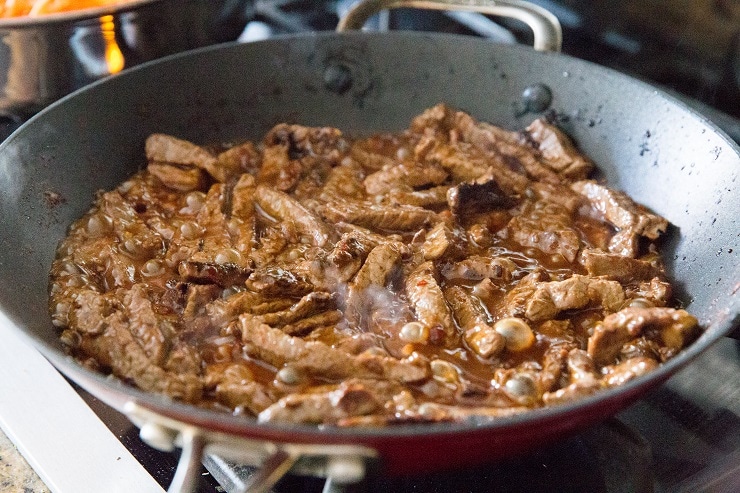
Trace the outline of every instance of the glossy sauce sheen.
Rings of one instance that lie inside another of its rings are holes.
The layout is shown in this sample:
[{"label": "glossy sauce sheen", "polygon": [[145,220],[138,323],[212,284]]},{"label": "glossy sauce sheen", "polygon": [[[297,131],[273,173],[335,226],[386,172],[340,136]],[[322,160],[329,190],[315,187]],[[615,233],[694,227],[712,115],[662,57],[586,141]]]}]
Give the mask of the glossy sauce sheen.
[{"label": "glossy sauce sheen", "polygon": [[[586,179],[592,166],[555,127],[537,121],[524,132],[507,132],[440,105],[418,116],[405,133],[351,140],[336,130],[279,124],[260,142],[205,148],[170,137],[152,137],[147,144],[149,166],[113,191],[100,194],[93,209],[71,227],[51,271],[50,311],[64,343],[82,363],[146,389],[199,405],[271,421],[293,421],[354,426],[407,422],[495,418],[535,407],[558,404],[634,378],[674,355],[694,334],[695,318],[670,307],[670,290],[652,240],[658,237],[645,224],[665,229],[664,219]],[[606,324],[619,336],[617,345],[597,334]],[[543,297],[549,316],[543,319],[534,301]],[[520,348],[511,338],[511,330],[525,338]],[[638,328],[627,335],[628,321],[637,318]],[[615,204],[620,215],[611,215],[603,204]],[[618,312],[626,321],[606,319]],[[582,289],[578,298],[567,290]],[[477,313],[473,323],[464,314]]]}]

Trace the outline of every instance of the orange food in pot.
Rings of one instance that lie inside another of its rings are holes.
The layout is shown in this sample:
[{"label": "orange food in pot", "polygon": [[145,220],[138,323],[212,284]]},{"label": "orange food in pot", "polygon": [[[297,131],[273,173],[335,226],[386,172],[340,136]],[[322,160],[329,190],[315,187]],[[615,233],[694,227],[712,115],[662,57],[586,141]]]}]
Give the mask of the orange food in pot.
[{"label": "orange food in pot", "polygon": [[129,0],[4,0],[0,0],[0,17],[34,16],[100,7],[111,6],[128,2]]}]

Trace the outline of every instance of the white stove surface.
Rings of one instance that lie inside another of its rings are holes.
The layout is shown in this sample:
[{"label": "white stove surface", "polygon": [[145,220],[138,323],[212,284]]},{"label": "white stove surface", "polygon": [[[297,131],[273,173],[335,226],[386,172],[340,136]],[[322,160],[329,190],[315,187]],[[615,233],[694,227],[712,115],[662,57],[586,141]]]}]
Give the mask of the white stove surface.
[{"label": "white stove surface", "polygon": [[105,425],[70,385],[42,355],[18,335],[18,331],[4,315],[0,313],[0,404],[0,426],[48,487],[54,493],[163,493],[163,489]]}]

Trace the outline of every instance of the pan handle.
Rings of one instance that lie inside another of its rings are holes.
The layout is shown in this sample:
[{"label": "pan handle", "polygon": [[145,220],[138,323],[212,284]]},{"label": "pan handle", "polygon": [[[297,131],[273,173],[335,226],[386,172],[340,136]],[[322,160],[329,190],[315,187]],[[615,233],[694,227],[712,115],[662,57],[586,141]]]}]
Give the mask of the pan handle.
[{"label": "pan handle", "polygon": [[562,43],[562,29],[557,17],[547,10],[530,2],[517,0],[362,0],[354,5],[340,21],[337,27],[338,32],[361,29],[368,19],[375,14],[385,9],[402,8],[416,8],[423,9],[464,11],[513,18],[524,22],[532,29],[534,36],[534,50],[560,52]]},{"label": "pan handle", "polygon": [[175,475],[168,489],[168,493],[196,493],[202,460],[208,454],[236,464],[260,468],[242,485],[236,485],[238,493],[266,493],[288,472],[304,475],[326,478],[328,483],[338,485],[349,485],[363,481],[370,465],[377,460],[378,453],[367,446],[324,443],[292,443],[274,442],[263,439],[251,439],[200,427],[169,417],[138,403],[132,401],[123,405],[123,413],[139,428],[142,441],[155,449],[169,452],[178,448],[182,450]]}]

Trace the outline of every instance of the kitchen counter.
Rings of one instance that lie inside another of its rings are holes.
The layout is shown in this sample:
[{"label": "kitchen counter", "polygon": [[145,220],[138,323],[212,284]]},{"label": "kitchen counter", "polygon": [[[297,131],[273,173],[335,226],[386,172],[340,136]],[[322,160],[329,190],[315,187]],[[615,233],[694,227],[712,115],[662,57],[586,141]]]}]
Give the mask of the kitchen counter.
[{"label": "kitchen counter", "polygon": [[6,435],[0,429],[0,493],[47,493],[50,491],[26,461]]}]

